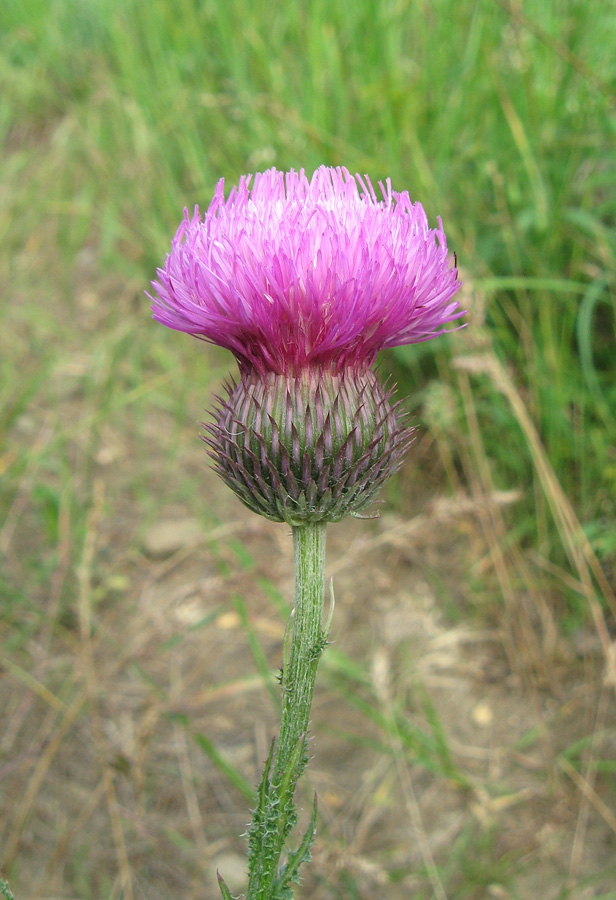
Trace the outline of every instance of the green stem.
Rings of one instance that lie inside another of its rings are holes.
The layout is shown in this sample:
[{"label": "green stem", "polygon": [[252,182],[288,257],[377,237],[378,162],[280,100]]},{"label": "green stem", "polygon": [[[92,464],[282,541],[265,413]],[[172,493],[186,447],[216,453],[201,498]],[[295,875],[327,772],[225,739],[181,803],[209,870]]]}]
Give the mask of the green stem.
[{"label": "green stem", "polygon": [[318,662],[326,642],[322,621],[323,613],[326,523],[311,523],[293,528],[295,576],[295,605],[290,627],[290,650],[284,662],[281,681],[282,693],[282,715],[280,735],[270,776],[267,767],[260,791],[260,799],[249,834],[250,848],[250,870],[247,900],[276,900],[280,886],[279,863],[286,839],[296,819],[293,797],[298,780],[306,765],[306,742]]},{"label": "green stem", "polygon": [[283,702],[281,728],[274,769],[274,776],[285,774],[289,760],[302,736],[307,734],[318,663],[324,646],[322,626],[324,595],[324,582],[326,522],[293,527],[295,582],[295,596],[290,653],[283,671],[282,684]]}]

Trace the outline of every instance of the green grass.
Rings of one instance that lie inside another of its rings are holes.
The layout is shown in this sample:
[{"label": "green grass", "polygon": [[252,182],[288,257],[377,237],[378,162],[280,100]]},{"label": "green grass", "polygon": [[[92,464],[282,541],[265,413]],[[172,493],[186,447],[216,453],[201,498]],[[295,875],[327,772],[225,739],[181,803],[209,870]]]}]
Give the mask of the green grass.
[{"label": "green grass", "polygon": [[[143,291],[163,258],[186,205],[207,205],[217,181],[260,169],[342,165],[407,190],[426,207],[431,222],[440,214],[468,285],[469,328],[453,338],[398,350],[386,358],[430,442],[429,474],[440,495],[463,488],[477,499],[496,490],[520,490],[519,501],[482,521],[485,557],[502,565],[474,566],[467,576],[480,598],[454,611],[457,596],[436,571],[425,570],[453,623],[461,616],[499,618],[503,598],[547,609],[567,634],[610,614],[610,584],[616,580],[616,55],[616,13],[608,3],[526,1],[523,6],[498,0],[359,0],[290,2],[191,0],[7,0],[0,7],[0,275],[4,289],[0,315],[0,544],[7,568],[0,578],[2,649],[22,671],[35,664],[41,646],[76,641],[78,578],[101,466],[119,441],[134,462],[107,480],[103,505],[109,520],[134,515],[145,529],[166,505],[180,504],[203,519],[200,474],[185,453],[186,439],[229,361],[151,323]],[[397,699],[388,714],[381,712],[365,669],[333,654],[323,677],[379,732],[364,739],[385,748],[394,730],[403,749],[428,768],[466,785],[467,774],[453,769],[436,711],[419,697],[419,725]],[[478,872],[494,852],[489,838],[482,845],[470,830],[471,855],[461,837],[444,876],[454,897],[476,897]],[[266,678],[267,658],[249,621],[250,597],[236,600],[255,667]],[[230,538],[219,561],[221,574],[253,566],[249,550]],[[405,493],[391,492],[398,511],[414,513],[413,487],[401,479]],[[362,896],[350,869],[341,876],[340,896]],[[103,610],[110,590],[102,570],[92,592]],[[60,695],[66,684],[54,669],[46,686]],[[522,636],[537,627],[519,603]],[[160,429],[160,444],[153,448],[152,409]],[[113,552],[104,544],[102,568],[112,565]],[[201,735],[211,758],[220,759],[208,736]]]}]

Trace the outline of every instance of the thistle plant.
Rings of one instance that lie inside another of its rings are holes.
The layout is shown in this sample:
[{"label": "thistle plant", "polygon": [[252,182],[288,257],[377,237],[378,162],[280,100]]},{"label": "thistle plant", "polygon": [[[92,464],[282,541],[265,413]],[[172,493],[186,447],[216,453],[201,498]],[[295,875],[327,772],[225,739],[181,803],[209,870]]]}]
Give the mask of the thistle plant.
[{"label": "thistle plant", "polygon": [[[392,190],[390,181],[380,185],[380,200],[368,178],[322,166],[309,179],[305,173],[270,171],[242,178],[225,199],[222,179],[204,217],[186,212],[153,288],[153,315],[160,323],[231,350],[237,361],[240,374],[226,385],[203,435],[217,472],[247,507],[273,521],[289,523],[293,536],[295,573],[294,610],[283,650],[281,728],[267,758],[248,835],[248,900],[291,900],[301,864],[309,858],[316,825],[316,797],[308,829],[292,851],[286,845],[297,820],[294,790],[306,766],[310,710],[319,659],[326,644],[328,624],[323,623],[326,524],[361,512],[373,501],[381,485],[398,469],[414,433],[388,385],[374,369],[378,350],[433,339],[463,313],[454,298],[458,285],[455,256],[449,253],[441,221],[431,230],[423,206]],[[232,900],[228,887],[219,875],[223,898]]]}]

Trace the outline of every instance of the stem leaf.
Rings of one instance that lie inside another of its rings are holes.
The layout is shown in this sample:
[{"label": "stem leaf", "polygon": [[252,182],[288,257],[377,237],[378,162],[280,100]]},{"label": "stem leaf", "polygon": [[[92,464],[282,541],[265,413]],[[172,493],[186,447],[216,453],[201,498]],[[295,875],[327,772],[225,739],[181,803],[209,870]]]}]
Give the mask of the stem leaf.
[{"label": "stem leaf", "polygon": [[316,831],[317,807],[317,797],[315,792],[311,819],[309,825],[297,850],[291,853],[288,860],[275,884],[274,893],[275,900],[292,900],[291,885],[299,883],[299,869],[301,865],[311,859],[311,849],[314,842]]},{"label": "stem leaf", "polygon": [[217,871],[217,877],[223,900],[235,900],[231,894],[228,887],[225,882],[221,875]]}]

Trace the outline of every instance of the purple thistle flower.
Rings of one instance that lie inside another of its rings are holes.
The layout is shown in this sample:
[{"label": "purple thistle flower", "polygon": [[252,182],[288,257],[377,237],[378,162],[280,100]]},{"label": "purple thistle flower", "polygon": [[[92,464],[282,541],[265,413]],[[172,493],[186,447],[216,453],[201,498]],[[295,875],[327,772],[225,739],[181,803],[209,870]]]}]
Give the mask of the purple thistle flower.
[{"label": "purple thistle flower", "polygon": [[228,349],[236,356],[241,369],[292,375],[312,365],[335,372],[351,367],[362,370],[372,365],[379,349],[423,341],[443,332],[445,325],[463,314],[452,299],[459,287],[454,257],[449,254],[440,218],[438,229],[431,230],[421,204],[412,203],[407,192],[392,192],[390,181],[380,186],[383,198],[379,201],[368,178],[352,177],[346,169],[319,167],[309,181],[303,171],[283,173],[273,169],[255,176],[251,190],[251,176],[243,177],[225,201],[222,180],[202,221],[197,207],[191,220],[187,211],[154,288],[153,317],[168,327],[190,333]]},{"label": "purple thistle flower", "polygon": [[319,167],[309,181],[303,171],[283,173],[273,169],[259,175],[243,177],[225,201],[222,179],[203,220],[197,207],[191,219],[187,211],[154,287],[153,317],[163,324],[231,350],[241,367],[239,384],[230,383],[205,437],[219,473],[250,509],[275,520],[295,524],[315,520],[336,520],[365,507],[383,481],[399,467],[411,434],[390,402],[391,394],[371,369],[379,349],[428,340],[444,331],[446,325],[464,314],[453,298],[459,287],[455,257],[449,254],[440,218],[437,229],[430,229],[422,205],[412,203],[407,192],[393,192],[388,178],[379,200],[368,178],[352,177],[346,169]]}]

